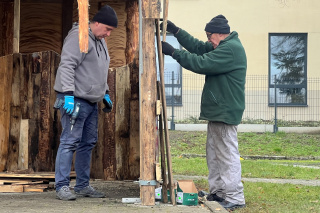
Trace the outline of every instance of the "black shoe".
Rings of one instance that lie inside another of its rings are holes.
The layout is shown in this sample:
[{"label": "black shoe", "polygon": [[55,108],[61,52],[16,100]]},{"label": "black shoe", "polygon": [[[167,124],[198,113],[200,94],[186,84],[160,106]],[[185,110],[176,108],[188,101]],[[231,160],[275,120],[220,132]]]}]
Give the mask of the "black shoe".
[{"label": "black shoe", "polygon": [[215,194],[209,194],[206,199],[208,200],[206,201],[212,201],[223,202],[224,200],[224,199],[220,197]]},{"label": "black shoe", "polygon": [[231,210],[232,211],[238,208],[243,208],[247,206],[244,204],[236,204],[226,201],[222,201],[224,202],[219,202],[219,204],[227,210]]}]

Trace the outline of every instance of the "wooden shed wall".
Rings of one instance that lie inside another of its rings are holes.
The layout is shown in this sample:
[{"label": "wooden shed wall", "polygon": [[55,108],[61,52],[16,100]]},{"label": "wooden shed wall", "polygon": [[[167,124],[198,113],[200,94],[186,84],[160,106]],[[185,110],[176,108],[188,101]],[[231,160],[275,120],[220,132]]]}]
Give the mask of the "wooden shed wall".
[{"label": "wooden shed wall", "polygon": [[[94,178],[117,179],[135,179],[139,177],[139,160],[140,156],[139,143],[139,73],[137,56],[138,38],[138,0],[128,1],[123,0],[115,1],[98,1],[90,0],[90,20],[98,10],[100,6],[107,4],[113,7],[117,12],[119,21],[118,28],[113,31],[110,37],[106,39],[111,60],[108,83],[110,87],[111,97],[114,103],[114,108],[111,113],[105,114],[100,111],[99,118],[99,140],[93,152],[92,170],[91,174]],[[62,46],[62,10],[61,1],[46,3],[29,3],[33,1],[21,1],[21,9],[20,52],[30,53],[49,50],[53,50],[52,54],[60,53]],[[30,166],[37,171],[50,171],[54,169],[54,162],[58,141],[60,124],[56,114],[46,117],[44,113],[46,108],[42,110],[36,107],[39,102],[34,99],[26,98],[34,104],[32,117],[39,117],[39,120],[28,120],[29,130],[38,131],[39,127],[52,130],[52,133],[39,132],[39,140],[33,140],[29,134],[29,141],[36,141],[37,145],[29,146],[29,156],[31,151],[39,154],[41,151],[38,145],[43,145],[45,150],[50,150],[49,153],[42,152],[48,158],[45,165],[38,164]],[[0,33],[6,36],[0,39],[0,47],[6,47],[0,52],[0,56],[10,54],[10,48],[11,28],[13,13],[13,6],[11,2],[0,3],[0,11],[10,11],[0,15],[0,19],[7,21],[7,26],[1,28]],[[5,158],[11,158],[12,165],[1,166],[0,171],[7,170],[13,170],[18,168],[16,158],[22,153],[18,153],[18,144],[9,148],[7,154],[0,155],[0,162]],[[22,115],[15,116],[14,111],[9,125],[10,131],[19,131],[19,123],[25,123]],[[35,85],[36,90],[28,91],[41,93],[40,87],[36,85],[39,81],[34,72],[30,77],[35,80],[30,82]],[[73,3],[73,21],[77,21],[77,1]],[[51,92],[55,76],[51,73],[51,84],[46,85]],[[0,121],[5,120],[7,115],[0,113]],[[43,119],[50,119],[49,124],[42,125]],[[9,100],[4,99],[2,108],[9,104]],[[3,62],[0,60],[1,74],[3,76]],[[49,101],[45,107],[52,107],[53,102]],[[54,95],[47,94],[46,98],[54,99]],[[37,162],[36,159],[30,159],[29,162]],[[18,120],[15,126],[13,117]],[[46,144],[46,140],[55,141]],[[0,148],[3,146],[2,141],[0,141]],[[14,61],[11,66],[16,66]],[[100,102],[99,107],[104,107]],[[23,88],[27,91],[31,88]],[[0,129],[5,131],[5,127]],[[22,72],[30,72],[26,70]],[[1,82],[5,79],[1,78]]]}]

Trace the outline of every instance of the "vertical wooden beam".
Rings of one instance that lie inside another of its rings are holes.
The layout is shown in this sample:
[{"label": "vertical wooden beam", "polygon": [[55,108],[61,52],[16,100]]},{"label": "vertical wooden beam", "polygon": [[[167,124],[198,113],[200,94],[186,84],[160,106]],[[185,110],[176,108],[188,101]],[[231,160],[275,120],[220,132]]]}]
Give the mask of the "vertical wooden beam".
[{"label": "vertical wooden beam", "polygon": [[14,0],[14,24],[13,41],[13,53],[19,53],[20,37],[20,0]]},{"label": "vertical wooden beam", "polygon": [[139,44],[139,9],[138,0],[132,1],[126,1],[126,6],[127,18],[126,22],[127,41],[125,53],[126,53],[126,61],[130,68],[130,85],[131,89],[130,100],[130,138],[130,144],[129,151],[130,149],[129,162],[129,169],[130,173],[127,179],[135,179],[139,178],[140,172],[140,151],[139,128],[139,62],[138,58],[139,54],[138,50]]},{"label": "vertical wooden beam", "polygon": [[[141,73],[140,82],[140,162],[140,181],[155,181],[155,160],[154,153],[156,138],[156,116],[155,112],[156,104],[156,66],[155,62],[154,31],[154,19],[142,19],[143,33],[143,64],[143,73]],[[141,200],[143,205],[154,205],[155,199],[155,186],[149,185],[141,185],[140,190],[141,196]]]},{"label": "vertical wooden beam", "polygon": [[13,171],[18,169],[19,148],[20,126],[21,117],[20,102],[20,62],[21,54],[13,54],[13,64],[10,66],[13,66],[12,73],[12,82],[10,86],[11,88],[11,94],[8,94],[11,96],[10,111],[10,117],[9,138],[8,155],[6,169],[9,171]]},{"label": "vertical wooden beam", "polygon": [[129,146],[130,144],[129,138],[130,132],[130,127],[129,123],[130,113],[130,100],[129,98],[131,93],[130,86],[130,70],[128,66],[125,66],[117,68],[116,73],[116,88],[117,94],[114,100],[117,104],[114,110],[118,113],[115,114],[115,126],[116,152],[117,156],[116,157],[117,161],[116,164],[117,178],[121,180],[128,178],[129,172],[129,161],[128,161],[130,154]]},{"label": "vertical wooden beam", "polygon": [[[107,180],[115,180],[116,178],[116,159],[117,155],[116,150],[116,146],[115,139],[116,141],[115,130],[115,117],[117,105],[115,98],[117,94],[116,87],[117,82],[116,81],[116,68],[111,68],[110,70],[109,68],[108,78],[108,82],[110,99],[113,100],[113,107],[112,111],[106,114],[100,110],[100,112],[104,115],[100,116],[104,118],[103,124],[105,129],[103,130],[104,134],[102,143],[104,148],[104,151],[102,156],[103,158],[103,166],[104,178]],[[104,107],[103,103],[101,107]]]},{"label": "vertical wooden beam", "polygon": [[8,155],[9,134],[10,122],[10,115],[11,93],[11,88],[12,76],[13,70],[12,72],[13,65],[12,67],[13,61],[13,55],[9,55],[4,57],[0,57],[0,82],[2,82],[2,84],[0,88],[0,172],[4,171],[6,168],[7,159]]},{"label": "vertical wooden beam", "polygon": [[19,152],[18,165],[18,169],[23,170],[28,169],[28,151],[29,153],[28,146],[28,140],[29,126],[28,119],[22,119],[20,123],[20,127],[19,146]]},{"label": "vertical wooden beam", "polygon": [[156,80],[157,76],[156,73],[155,34],[154,29],[155,25],[154,18],[160,17],[160,2],[156,0],[141,0],[140,20],[141,26],[140,33],[142,33],[140,36],[142,44],[142,49],[142,53],[140,53],[142,62],[139,63],[143,65],[143,67],[140,72],[140,126],[140,194],[142,205],[155,205],[155,186],[151,184],[149,185],[145,185],[146,181],[155,181],[155,145],[157,137],[156,132],[156,103],[157,97]]}]

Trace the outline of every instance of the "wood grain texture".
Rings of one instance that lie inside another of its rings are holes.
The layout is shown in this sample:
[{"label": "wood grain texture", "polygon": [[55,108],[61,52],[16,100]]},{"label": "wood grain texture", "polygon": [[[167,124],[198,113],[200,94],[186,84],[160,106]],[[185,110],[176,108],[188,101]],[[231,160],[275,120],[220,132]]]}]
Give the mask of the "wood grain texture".
[{"label": "wood grain texture", "polygon": [[78,6],[79,24],[79,40],[80,52],[87,53],[88,51],[88,47],[89,43],[88,38],[89,40],[89,30],[88,26],[89,18],[89,13],[88,9],[89,7],[88,3],[89,4],[88,0],[78,0]]},{"label": "wood grain texture", "polygon": [[[155,180],[155,158],[156,128],[156,117],[155,113],[156,103],[156,67],[155,52],[154,19],[143,19],[142,21],[143,33],[142,38],[144,42],[142,43],[143,59],[143,73],[141,73],[140,82],[140,119],[140,180]],[[142,205],[154,205],[155,199],[155,186],[147,186],[141,186],[140,189],[141,199]]]},{"label": "wood grain texture", "polygon": [[13,68],[13,55],[8,55],[4,57],[0,57],[0,82],[3,82],[1,87],[0,88],[0,171],[4,171],[6,168],[7,161],[8,155],[9,137],[10,123],[10,114],[11,92],[11,87]]},{"label": "wood grain texture", "polygon": [[129,175],[129,161],[128,161],[130,154],[129,146],[130,144],[130,128],[129,124],[130,114],[130,100],[129,98],[131,93],[130,80],[130,71],[129,66],[125,66],[117,68],[116,73],[116,79],[117,81],[116,86],[117,96],[115,97],[115,101],[117,104],[115,109],[117,113],[115,115],[115,128],[116,136],[115,134],[116,150],[116,156],[117,162],[116,160],[117,175],[118,179],[126,179]]},{"label": "wood grain texture", "polygon": [[14,17],[13,8],[13,2],[1,2],[0,5],[0,20],[2,24],[0,28],[0,56],[3,56],[8,55],[13,53],[13,21]]},{"label": "wood grain texture", "polygon": [[126,49],[126,35],[127,37],[126,28],[126,22],[127,18],[126,9],[125,11],[126,6],[125,1],[121,0],[119,1],[107,1],[106,3],[110,6],[116,11],[118,18],[118,27],[112,31],[110,37],[105,38],[105,39],[107,43],[109,54],[111,59],[110,62],[110,67],[120,67],[126,65],[125,51]]},{"label": "wood grain texture", "polygon": [[19,49],[20,35],[20,0],[14,0],[14,23],[13,40],[13,53],[19,53]]},{"label": "wood grain texture", "polygon": [[142,17],[145,18],[160,18],[161,2],[160,0],[142,0]]},{"label": "wood grain texture", "polygon": [[18,170],[23,170],[28,169],[28,151],[29,153],[28,144],[29,144],[28,142],[29,124],[28,119],[22,119],[20,123],[20,127],[19,144],[19,149],[18,166]]},{"label": "wood grain texture", "polygon": [[13,54],[13,62],[11,90],[11,96],[10,119],[9,139],[8,156],[6,168],[8,171],[12,171],[18,169],[19,149],[20,127],[21,116],[20,103],[20,69],[21,65],[20,60],[20,54]]},{"label": "wood grain texture", "polygon": [[61,14],[62,9],[60,3],[25,3],[21,2],[21,13],[20,46],[20,53],[29,53],[50,50],[52,50],[58,53],[61,53],[62,43],[61,44],[62,36],[62,25]]}]

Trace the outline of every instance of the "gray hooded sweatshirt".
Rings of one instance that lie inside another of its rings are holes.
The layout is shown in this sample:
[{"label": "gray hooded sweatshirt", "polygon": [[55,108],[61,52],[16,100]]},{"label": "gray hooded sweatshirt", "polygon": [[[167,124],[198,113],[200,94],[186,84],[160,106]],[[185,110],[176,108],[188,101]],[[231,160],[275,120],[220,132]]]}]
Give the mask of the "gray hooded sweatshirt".
[{"label": "gray hooded sweatshirt", "polygon": [[108,72],[110,60],[106,43],[104,39],[96,39],[90,29],[89,32],[89,42],[88,53],[81,53],[79,45],[79,29],[78,24],[74,24],[73,28],[69,32],[66,38],[65,38],[61,56],[61,61],[57,73],[54,88],[57,92],[70,94],[71,92],[76,97],[81,98],[93,103],[103,100],[105,94],[109,89],[107,82]]}]

